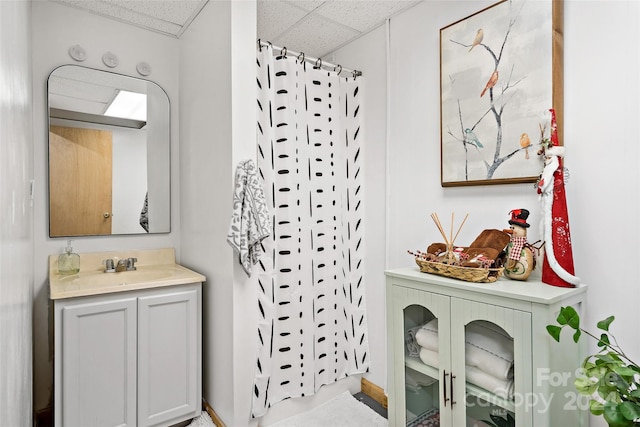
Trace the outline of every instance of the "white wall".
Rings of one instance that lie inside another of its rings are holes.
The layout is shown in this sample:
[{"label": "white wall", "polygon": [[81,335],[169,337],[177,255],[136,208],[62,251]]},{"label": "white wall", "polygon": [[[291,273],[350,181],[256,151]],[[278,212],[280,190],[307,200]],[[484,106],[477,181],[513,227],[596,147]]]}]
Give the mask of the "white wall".
[{"label": "white wall", "polygon": [[112,234],[145,233],[139,222],[140,215],[148,188],[147,179],[147,156],[148,152],[147,135],[146,130],[128,129],[117,129],[113,130],[112,151]]},{"label": "white wall", "polygon": [[32,344],[31,340],[33,284],[32,260],[33,246],[33,208],[30,196],[30,182],[33,176],[32,90],[30,77],[32,64],[29,52],[31,37],[30,5],[28,1],[1,1],[0,6],[0,116],[0,322],[0,426],[32,425]]},{"label": "white wall", "polygon": [[[639,232],[634,226],[639,221],[640,179],[638,165],[640,158],[637,124],[640,118],[639,49],[640,2],[631,0],[609,1],[567,0],[565,4],[564,40],[565,60],[564,94],[566,165],[570,171],[567,194],[576,272],[590,286],[585,323],[590,326],[611,314],[617,315],[612,329],[627,353],[636,360],[640,358],[640,346],[634,321],[640,294],[640,280],[634,269],[640,258],[640,250],[636,244]],[[532,184],[448,188],[440,187],[439,72],[439,29],[495,2],[491,1],[426,1],[391,20],[390,37],[390,113],[387,170],[387,268],[414,267],[414,262],[407,249],[424,249],[429,243],[439,240],[439,235],[429,216],[434,211],[447,218],[454,211],[460,221],[466,212],[471,214],[457,240],[470,242],[482,229],[507,227],[508,212],[518,207],[531,210],[529,236],[531,241],[539,238],[540,204]],[[372,35],[340,50],[336,58],[346,66],[362,67],[367,84],[364,112],[378,108],[378,100],[369,100],[369,95],[382,89],[370,87],[369,81],[382,82],[385,69],[377,65],[376,58],[384,55],[384,44]],[[372,144],[379,148],[382,126],[367,122],[367,147]],[[384,313],[384,298],[377,298],[367,288],[368,312]],[[369,244],[383,244],[382,236],[368,234]],[[368,194],[367,203],[379,203],[381,195]],[[378,383],[380,374],[377,362],[370,376]],[[605,425],[601,418],[593,418],[591,426]],[[386,365],[386,353],[377,355],[385,360],[379,362]],[[366,165],[377,162],[375,158],[366,160]],[[377,278],[380,274],[373,271],[370,277]]]},{"label": "white wall", "polygon": [[230,3],[225,1],[209,2],[181,37],[180,62],[181,114],[181,168],[183,175],[181,182],[182,221],[181,225],[183,264],[205,275],[207,279],[203,289],[203,397],[228,425],[234,419],[233,288],[233,261],[229,247],[225,242],[228,225],[228,213],[231,208],[232,170],[231,91],[231,43],[230,39],[231,25]]},{"label": "white wall", "polygon": [[[179,253],[180,233],[179,163],[178,152],[179,142],[178,109],[179,102],[178,81],[178,40],[173,38],[108,19],[71,7],[48,1],[32,1],[32,37],[34,124],[35,200],[34,234],[35,246],[33,268],[35,281],[33,306],[34,336],[34,406],[36,410],[49,406],[52,390],[53,373],[52,366],[52,330],[50,305],[48,298],[48,255],[60,253],[65,246],[66,238],[52,239],[48,237],[48,207],[46,82],[50,71],[63,64],[78,64],[68,56],[68,48],[79,43],[87,52],[87,59],[79,65],[140,78],[136,71],[136,64],[143,61],[150,64],[152,72],[148,79],[160,85],[168,94],[171,104],[171,187],[172,193],[171,234],[124,236],[82,237],[74,239],[74,250],[79,253],[109,250],[143,249],[167,247],[174,247]],[[119,59],[120,65],[113,69],[107,68],[101,61],[102,54],[112,51]]]}]

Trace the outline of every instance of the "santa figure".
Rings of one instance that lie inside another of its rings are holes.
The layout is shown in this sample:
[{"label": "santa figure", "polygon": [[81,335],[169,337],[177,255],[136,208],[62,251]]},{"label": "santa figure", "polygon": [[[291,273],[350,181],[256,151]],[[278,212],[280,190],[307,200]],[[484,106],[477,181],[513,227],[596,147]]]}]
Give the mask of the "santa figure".
[{"label": "santa figure", "polygon": [[574,268],[565,190],[563,165],[564,147],[559,146],[557,134],[555,111],[551,108],[551,139],[547,146],[542,148],[540,152],[545,158],[545,165],[538,184],[537,190],[542,202],[542,217],[544,244],[544,257],[542,269],[542,282],[555,286],[564,287],[575,287],[580,283],[580,279],[574,275]]}]

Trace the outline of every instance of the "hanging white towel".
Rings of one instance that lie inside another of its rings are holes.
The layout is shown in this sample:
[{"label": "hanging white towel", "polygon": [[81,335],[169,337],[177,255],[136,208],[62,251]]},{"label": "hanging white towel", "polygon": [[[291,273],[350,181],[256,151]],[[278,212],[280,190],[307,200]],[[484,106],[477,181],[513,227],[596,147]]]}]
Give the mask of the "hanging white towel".
[{"label": "hanging white towel", "polygon": [[271,219],[267,207],[263,190],[258,180],[255,164],[252,160],[246,160],[239,163],[236,169],[233,202],[233,210],[227,238],[228,243],[232,246],[238,255],[239,262],[248,276],[251,276],[252,266],[257,263],[263,252],[261,244],[262,240],[270,235],[272,227]]}]

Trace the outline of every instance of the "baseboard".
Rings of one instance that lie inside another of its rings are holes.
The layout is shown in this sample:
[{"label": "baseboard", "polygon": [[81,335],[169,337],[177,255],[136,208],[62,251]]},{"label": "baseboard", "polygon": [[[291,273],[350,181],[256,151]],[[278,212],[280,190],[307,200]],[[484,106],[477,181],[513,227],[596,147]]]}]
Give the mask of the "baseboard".
[{"label": "baseboard", "polygon": [[219,416],[217,415],[213,409],[208,403],[207,401],[203,399],[203,407],[209,415],[213,422],[217,427],[226,427],[226,426]]},{"label": "baseboard", "polygon": [[386,409],[388,408],[387,397],[382,388],[364,378],[361,378],[361,391],[365,394],[373,399],[380,404]]}]

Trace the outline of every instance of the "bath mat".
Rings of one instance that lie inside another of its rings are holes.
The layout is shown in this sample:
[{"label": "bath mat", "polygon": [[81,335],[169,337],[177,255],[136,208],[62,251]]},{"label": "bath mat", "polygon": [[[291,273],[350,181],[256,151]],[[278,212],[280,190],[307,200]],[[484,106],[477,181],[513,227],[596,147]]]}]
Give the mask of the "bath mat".
[{"label": "bath mat", "polygon": [[194,418],[190,424],[189,423],[188,427],[215,427],[215,425],[207,412],[203,410],[199,418]]},{"label": "bath mat", "polygon": [[267,427],[388,427],[388,421],[383,417],[367,406],[356,399],[347,390],[332,399],[317,407],[311,410],[283,420]]}]

